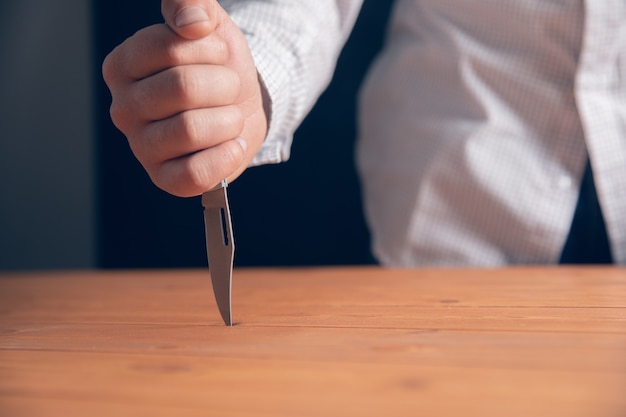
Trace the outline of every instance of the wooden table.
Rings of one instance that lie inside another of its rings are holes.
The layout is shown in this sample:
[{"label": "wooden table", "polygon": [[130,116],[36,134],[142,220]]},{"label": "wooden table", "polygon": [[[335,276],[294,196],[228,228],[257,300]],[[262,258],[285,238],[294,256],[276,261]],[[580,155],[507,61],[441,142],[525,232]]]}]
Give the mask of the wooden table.
[{"label": "wooden table", "polygon": [[297,269],[236,269],[234,280],[234,327],[223,326],[214,302],[208,272],[201,270],[119,271],[8,273],[0,274],[0,416],[220,416],[526,416],[626,416],[626,268],[553,268],[389,270],[373,267]]}]

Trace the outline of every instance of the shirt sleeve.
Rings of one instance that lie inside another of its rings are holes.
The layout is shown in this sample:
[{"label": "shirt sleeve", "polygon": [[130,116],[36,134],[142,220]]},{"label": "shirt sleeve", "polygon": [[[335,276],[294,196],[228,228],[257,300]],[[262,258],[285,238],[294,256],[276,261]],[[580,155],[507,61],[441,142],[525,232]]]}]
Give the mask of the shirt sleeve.
[{"label": "shirt sleeve", "polygon": [[262,147],[250,165],[282,162],[288,159],[294,132],[311,109],[332,78],[338,56],[351,31],[363,0],[268,0],[264,1],[246,0],[220,0],[221,4],[240,28],[246,37],[256,64],[262,86],[268,95],[269,121],[268,134]]}]

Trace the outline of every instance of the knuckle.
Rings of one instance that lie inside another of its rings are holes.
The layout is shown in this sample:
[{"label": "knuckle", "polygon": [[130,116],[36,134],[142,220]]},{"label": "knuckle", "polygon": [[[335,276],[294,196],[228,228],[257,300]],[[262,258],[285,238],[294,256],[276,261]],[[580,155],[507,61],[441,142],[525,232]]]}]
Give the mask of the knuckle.
[{"label": "knuckle", "polygon": [[132,39],[132,37],[125,40],[106,55],[102,63],[101,68],[102,77],[109,88],[122,84],[129,78],[128,63],[132,56],[129,44]]},{"label": "knuckle", "polygon": [[211,158],[198,154],[192,155],[185,160],[182,171],[180,173],[179,184],[185,184],[182,188],[186,189],[188,193],[199,193],[207,190],[236,170],[241,164],[243,160],[243,152],[240,146],[232,141],[230,141],[220,145],[211,152]]},{"label": "knuckle", "polygon": [[155,168],[151,169],[145,164],[143,164],[155,185],[171,194],[183,197],[187,197],[200,194],[209,189],[235,171],[242,164],[244,157],[244,153],[240,146],[233,141],[230,141],[219,145],[208,152],[201,152],[184,157],[157,163]]},{"label": "knuckle", "polygon": [[229,70],[225,72],[224,77],[224,81],[226,85],[231,93],[231,102],[235,102],[238,97],[241,90],[241,86],[242,84],[241,79],[235,71]]},{"label": "knuckle", "polygon": [[195,143],[202,135],[200,123],[195,112],[182,112],[176,116],[175,129],[175,134],[178,139],[187,143]]},{"label": "knuckle", "polygon": [[225,67],[219,67],[219,69],[215,71],[212,81],[211,89],[213,93],[219,96],[222,105],[232,104],[236,102],[240,94],[241,88],[241,81],[239,75],[234,71]]},{"label": "knuckle", "polygon": [[149,167],[144,165],[144,168],[148,174],[152,182],[159,188],[171,194],[176,195],[180,195],[180,193],[174,182],[172,180],[171,176],[167,175],[166,171],[163,166]]},{"label": "knuckle", "polygon": [[121,77],[120,61],[121,61],[120,57],[121,51],[123,44],[122,44],[111,51],[105,58],[102,63],[101,68],[102,77],[109,88],[113,85],[115,85],[117,80]]},{"label": "knuckle", "polygon": [[237,136],[242,131],[244,127],[245,119],[243,113],[240,107],[232,105],[225,108],[222,117],[222,125],[230,132],[232,136]]},{"label": "knuckle", "polygon": [[221,106],[236,103],[241,91],[241,80],[239,76],[236,72],[224,67],[218,67],[212,68],[210,73],[206,73],[188,66],[177,66],[168,70],[167,78],[167,84],[170,91],[170,96],[180,103],[184,103],[187,105],[196,105],[199,103],[211,103],[211,106]]},{"label": "knuckle", "polygon": [[190,102],[193,98],[199,87],[199,80],[191,71],[185,71],[184,67],[173,67],[170,72],[170,85],[173,91],[173,95],[183,102]]},{"label": "knuckle", "polygon": [[173,66],[184,65],[186,62],[187,51],[188,47],[187,44],[180,42],[173,42],[175,43],[170,43],[163,46],[163,53],[166,57],[166,62]]},{"label": "knuckle", "polygon": [[105,57],[101,67],[101,72],[104,80],[106,84],[110,87],[113,82],[114,76],[113,65],[112,61],[113,59],[111,55],[112,54],[110,54]]},{"label": "knuckle", "polygon": [[145,136],[145,132],[140,131],[136,134],[127,136],[128,143],[135,157],[144,167],[148,171],[147,167],[157,163],[161,160],[158,154],[155,154],[154,148],[150,146],[150,141]]},{"label": "knuckle", "polygon": [[185,181],[185,176],[180,167],[177,167],[177,171],[172,171],[171,163],[165,162],[165,163],[152,167],[144,166],[151,180],[157,187],[173,195],[184,197],[191,195],[188,187]]},{"label": "knuckle", "polygon": [[124,132],[130,129],[131,122],[130,113],[125,105],[121,103],[119,99],[113,99],[109,110],[110,116],[112,121],[116,127],[120,130]]},{"label": "knuckle", "polygon": [[199,158],[190,157],[185,160],[179,181],[183,185],[180,189],[186,189],[188,193],[201,192],[207,189],[211,181],[211,179],[215,177],[213,165],[202,162]]}]

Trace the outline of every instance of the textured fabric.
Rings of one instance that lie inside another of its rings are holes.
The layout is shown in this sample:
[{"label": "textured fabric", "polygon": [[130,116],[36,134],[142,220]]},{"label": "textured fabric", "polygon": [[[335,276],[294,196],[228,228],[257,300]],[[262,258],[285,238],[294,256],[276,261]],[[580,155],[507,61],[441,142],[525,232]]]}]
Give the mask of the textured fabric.
[{"label": "textured fabric", "polygon": [[[374,253],[383,264],[398,266],[437,265],[493,266],[522,263],[558,263],[572,222],[585,165],[589,158],[614,260],[626,264],[626,2],[619,0],[590,1],[574,0],[397,0],[391,20],[386,45],[370,71],[360,97],[358,165],[363,185],[365,209],[372,235]],[[338,53],[349,32],[359,8],[360,1],[285,0],[281,1],[231,1],[228,9],[247,34],[263,81],[272,99],[271,127],[266,143],[254,163],[276,162],[287,158],[293,132],[328,82]]]},{"label": "textured fabric", "polygon": [[220,0],[220,4],[228,11],[232,19],[242,30],[248,41],[261,79],[271,100],[270,128],[264,145],[253,161],[253,165],[282,162],[288,159],[293,134],[320,95],[330,82],[339,53],[353,26],[361,6],[361,1],[309,0]]}]

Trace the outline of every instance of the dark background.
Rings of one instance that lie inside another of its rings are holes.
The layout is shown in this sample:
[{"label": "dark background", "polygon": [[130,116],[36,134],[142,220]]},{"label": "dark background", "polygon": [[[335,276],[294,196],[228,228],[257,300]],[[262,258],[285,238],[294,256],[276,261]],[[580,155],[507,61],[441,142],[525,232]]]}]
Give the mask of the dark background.
[{"label": "dark background", "polygon": [[[236,248],[235,264],[239,266],[365,264],[374,262],[369,249],[369,236],[363,216],[359,184],[354,165],[355,121],[355,104],[357,92],[370,63],[381,47],[391,1],[365,1],[355,28],[343,51],[332,83],[296,133],[290,161],[282,164],[251,168],[229,187]],[[100,268],[142,268],[193,267],[206,265],[202,208],[199,198],[184,199],[171,196],[154,186],[132,154],[124,137],[110,122],[108,111],[110,96],[99,73],[96,77],[97,179],[98,234],[97,263]],[[141,27],[162,21],[158,1],[96,0],[93,12],[97,69],[107,53]]]}]

